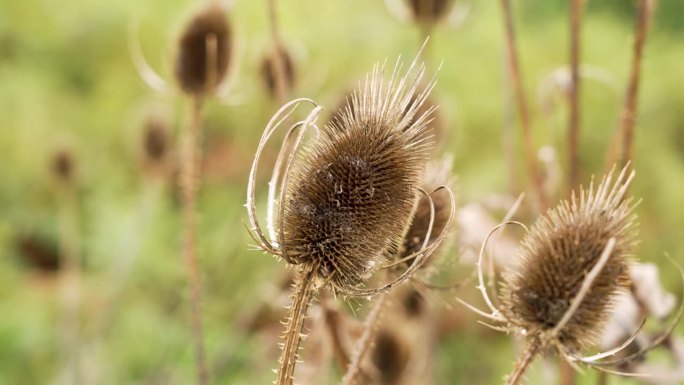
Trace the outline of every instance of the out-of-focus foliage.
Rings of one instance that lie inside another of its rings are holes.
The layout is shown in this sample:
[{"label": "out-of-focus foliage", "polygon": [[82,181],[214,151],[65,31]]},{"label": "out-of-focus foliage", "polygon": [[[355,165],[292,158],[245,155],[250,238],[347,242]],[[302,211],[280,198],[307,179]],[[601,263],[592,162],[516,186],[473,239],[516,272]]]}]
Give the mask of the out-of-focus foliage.
[{"label": "out-of-focus foliage", "polygon": [[[0,0],[0,384],[32,385],[56,383],[63,363],[58,356],[59,284],[53,272],[39,272],[26,261],[17,240],[27,235],[38,236],[54,248],[58,242],[59,189],[50,173],[50,159],[57,150],[66,148],[74,155],[83,264],[81,334],[89,384],[187,384],[193,381],[193,363],[187,312],[189,295],[180,252],[180,218],[173,177],[161,182],[144,169],[140,150],[143,124],[150,110],[163,113],[172,123],[173,138],[188,121],[188,104],[179,94],[159,95],[146,88],[136,73],[129,54],[127,35],[131,23],[138,23],[140,44],[152,65],[171,82],[173,43],[194,3],[177,1],[94,1]],[[234,105],[209,103],[204,128],[204,179],[199,201],[201,258],[204,281],[207,349],[216,384],[270,383],[277,356],[277,340],[247,333],[238,321],[253,310],[280,278],[283,268],[272,257],[250,250],[243,207],[248,168],[261,131],[277,107],[260,83],[258,63],[270,45],[266,1],[237,1],[231,15],[239,42],[240,66],[231,92]],[[505,120],[501,16],[496,2],[473,2],[470,16],[460,28],[436,27],[426,54],[433,70],[443,61],[434,95],[448,127],[443,150],[453,152],[461,203],[477,201],[492,193],[507,191],[507,168],[502,153],[502,127]],[[683,5],[677,0],[662,0],[654,20],[644,62],[634,165],[638,173],[631,192],[644,201],[636,208],[641,221],[639,258],[666,266],[661,254],[665,251],[684,263],[681,230],[684,226],[684,72]],[[394,20],[381,1],[355,0],[333,1],[277,0],[282,38],[297,54],[298,83],[291,96],[312,97],[330,110],[376,61],[414,56],[422,39],[416,27]],[[583,182],[604,171],[604,155],[616,123],[627,74],[631,48],[632,2],[614,0],[607,2],[589,1],[582,33],[583,63],[603,68],[614,83],[585,82],[582,92],[581,175]],[[565,165],[566,111],[562,101],[547,115],[536,105],[536,90],[546,75],[567,63],[567,1],[536,0],[515,8],[525,85],[534,104],[536,143],[554,145]],[[468,324],[442,340],[437,357],[437,383],[498,384],[512,366],[515,349],[506,336],[491,333],[466,316]],[[521,149],[516,147],[516,186],[527,186]],[[673,268],[662,271],[667,288],[678,285]],[[538,383],[544,375],[544,364],[538,364],[528,383]],[[581,384],[594,383],[594,373],[581,376]],[[259,190],[265,193],[265,178],[259,179]],[[615,378],[613,384],[634,383]]]}]

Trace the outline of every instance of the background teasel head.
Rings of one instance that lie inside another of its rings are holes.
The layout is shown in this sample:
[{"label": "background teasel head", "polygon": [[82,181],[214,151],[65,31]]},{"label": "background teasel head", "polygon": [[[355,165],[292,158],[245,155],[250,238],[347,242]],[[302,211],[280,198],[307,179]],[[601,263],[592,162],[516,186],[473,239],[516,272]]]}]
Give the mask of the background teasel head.
[{"label": "background teasel head", "polygon": [[414,21],[427,24],[434,24],[447,17],[455,2],[454,0],[405,0],[407,6]]},{"label": "background teasel head", "polygon": [[288,91],[293,87],[296,80],[296,71],[294,59],[289,50],[282,46],[277,49],[273,49],[261,59],[260,70],[260,77],[266,89],[271,97],[276,98],[278,93],[278,85],[277,81],[278,71],[276,66],[278,57],[280,60],[280,64],[282,65],[284,93]]},{"label": "background teasel head", "polygon": [[626,168],[613,183],[612,173],[605,177],[595,192],[591,186],[588,190],[582,190],[579,197],[573,195],[570,201],[564,201],[540,217],[522,242],[518,269],[504,276],[505,281],[502,295],[503,313],[511,322],[531,335],[543,335],[555,329],[578,294],[583,281],[598,262],[611,237],[615,239],[615,245],[605,265],[598,274],[575,312],[554,338],[569,352],[580,351],[596,343],[619,289],[628,289],[630,284],[629,267],[635,244],[632,199],[625,199],[625,194],[634,174],[627,176]]},{"label": "background teasel head", "polygon": [[223,6],[217,3],[211,3],[196,13],[186,26],[179,39],[175,68],[175,76],[181,88],[185,93],[193,95],[200,95],[213,92],[222,82],[226,76],[232,61],[233,33],[231,26],[228,22],[226,11]]},{"label": "background teasel head", "polygon": [[[432,229],[428,243],[434,242],[445,229],[449,220],[452,203],[449,196],[446,192],[440,191],[431,195],[434,208],[434,219],[431,220],[431,212],[430,201],[424,198],[419,201],[410,226],[404,238],[399,256],[400,259],[415,253],[422,247],[430,225],[432,222]],[[427,167],[423,180],[423,190],[431,192],[437,189],[441,186],[447,186],[453,190],[454,181],[452,174],[452,169],[453,157],[449,155],[442,158],[440,161],[432,162]]]}]

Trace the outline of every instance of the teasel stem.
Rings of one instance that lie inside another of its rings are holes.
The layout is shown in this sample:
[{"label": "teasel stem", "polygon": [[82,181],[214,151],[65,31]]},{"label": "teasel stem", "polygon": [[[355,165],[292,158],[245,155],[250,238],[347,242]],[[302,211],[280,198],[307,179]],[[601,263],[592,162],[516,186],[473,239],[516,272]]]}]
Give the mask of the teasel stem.
[{"label": "teasel stem", "polygon": [[202,295],[196,236],[197,230],[196,195],[199,183],[198,166],[201,153],[198,141],[201,128],[202,112],[202,106],[203,102],[201,96],[197,96],[192,99],[192,108],[189,126],[185,134],[183,158],[181,164],[181,176],[180,184],[184,225],[184,239],[183,252],[191,290],[191,328],[192,336],[195,347],[195,359],[198,383],[202,385],[208,384],[208,373],[205,360],[202,314]]},{"label": "teasel stem", "polygon": [[71,184],[64,183],[58,193],[59,205],[58,211],[59,233],[59,248],[62,265],[60,274],[61,336],[60,344],[65,363],[65,369],[67,370],[66,383],[78,385],[82,383],[80,364],[80,320],[81,284],[80,247],[80,236],[78,216],[78,207],[75,187]]},{"label": "teasel stem", "polygon": [[539,208],[543,211],[547,206],[547,200],[544,192],[542,180],[538,170],[531,129],[531,119],[527,101],[521,78],[521,74],[515,38],[515,32],[511,7],[510,0],[500,0],[504,18],[506,41],[507,62],[511,83],[515,96],[517,108],[522,130],[526,162]]},{"label": "teasel stem", "polygon": [[275,87],[276,99],[279,104],[282,104],[285,100],[286,85],[285,82],[285,68],[282,55],[281,55],[284,51],[280,37],[278,28],[277,19],[276,0],[267,0],[268,2],[269,20],[274,49],[274,54],[273,58],[275,81]]},{"label": "teasel stem", "polygon": [[523,353],[518,359],[512,372],[507,379],[505,385],[516,385],[520,384],[524,374],[538,354],[540,349],[540,342],[536,340],[529,343],[525,349]]},{"label": "teasel stem", "polygon": [[338,311],[330,306],[329,300],[327,295],[321,297],[321,306],[323,310],[325,325],[331,340],[333,352],[335,359],[336,360],[340,370],[346,372],[350,362],[349,355],[342,342],[341,332],[343,327],[340,321],[340,315]]},{"label": "teasel stem", "polygon": [[621,135],[622,143],[619,161],[619,165],[624,165],[633,159],[634,128],[637,115],[637,107],[639,86],[642,60],[650,19],[655,3],[653,0],[637,0],[636,18],[635,25],[635,38],[633,48],[633,54],[628,84],[620,119],[619,130],[616,135]]},{"label": "teasel stem", "polygon": [[318,289],[314,281],[314,277],[317,266],[314,265],[306,268],[299,273],[296,279],[294,290],[292,295],[293,301],[287,321],[287,328],[283,338],[284,340],[280,360],[280,365],[277,374],[276,385],[292,385],[294,378],[294,370],[297,362],[299,346],[303,336],[302,330],[308,307]]},{"label": "teasel stem", "polygon": [[361,362],[362,362],[366,354],[370,349],[373,338],[377,329],[377,325],[383,310],[388,294],[387,292],[383,292],[376,297],[376,301],[366,320],[364,332],[355,345],[351,362],[343,378],[342,383],[344,385],[352,385],[356,384],[356,378],[360,371]]},{"label": "teasel stem", "polygon": [[579,151],[578,147],[580,126],[580,79],[579,75],[580,49],[580,34],[583,0],[571,0],[570,31],[570,73],[571,77],[568,130],[568,139],[569,153],[568,168],[569,172],[568,179],[568,192],[571,192],[579,186]]}]

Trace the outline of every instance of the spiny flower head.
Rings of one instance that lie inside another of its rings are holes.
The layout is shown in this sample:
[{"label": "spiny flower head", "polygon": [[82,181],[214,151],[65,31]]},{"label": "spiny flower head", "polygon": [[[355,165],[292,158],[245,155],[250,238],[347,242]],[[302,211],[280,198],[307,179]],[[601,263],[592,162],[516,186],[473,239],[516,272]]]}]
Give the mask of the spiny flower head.
[{"label": "spiny flower head", "polygon": [[199,95],[214,91],[223,80],[226,75],[231,61],[232,35],[232,29],[228,22],[225,9],[217,3],[212,3],[201,10],[192,18],[185,28],[180,38],[175,65],[175,75],[182,90],[188,94]]},{"label": "spiny flower head", "polygon": [[431,142],[426,127],[429,112],[417,116],[417,112],[432,87],[428,87],[414,102],[411,97],[424,70],[420,69],[416,79],[411,82],[394,74],[387,85],[381,80],[382,68],[376,66],[362,88],[354,93],[343,114],[325,126],[309,149],[295,162],[286,196],[284,215],[284,237],[280,242],[288,260],[296,264],[308,264],[315,267],[319,277],[330,280],[335,287],[350,288],[362,283],[379,264],[397,252],[411,219],[416,203],[428,152]]},{"label": "spiny flower head", "polygon": [[510,322],[524,330],[529,337],[541,337],[553,330],[567,312],[589,273],[596,264],[611,238],[615,239],[615,245],[605,265],[598,274],[575,312],[554,338],[569,352],[582,350],[596,343],[618,291],[630,285],[629,267],[635,245],[633,205],[631,199],[625,199],[626,191],[634,174],[626,178],[626,168],[614,182],[612,171],[595,190],[591,187],[581,191],[578,198],[573,192],[571,200],[563,202],[551,209],[538,220],[522,242],[518,269],[504,276],[504,289],[501,295],[503,313]]}]

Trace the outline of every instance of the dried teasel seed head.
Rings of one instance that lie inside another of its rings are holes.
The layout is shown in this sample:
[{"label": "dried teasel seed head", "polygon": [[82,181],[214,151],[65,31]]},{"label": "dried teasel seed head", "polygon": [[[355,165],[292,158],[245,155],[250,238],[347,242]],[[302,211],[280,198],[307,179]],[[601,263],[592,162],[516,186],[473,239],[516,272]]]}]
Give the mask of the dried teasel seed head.
[{"label": "dried teasel seed head", "polygon": [[405,313],[408,318],[415,318],[419,317],[424,314],[427,308],[427,301],[419,291],[409,285],[405,291],[401,299],[401,303],[403,307]]},{"label": "dried teasel seed head", "polygon": [[151,116],[146,121],[144,127],[143,149],[147,160],[151,163],[156,163],[163,162],[167,154],[169,145],[169,137],[167,125],[165,121],[159,117]]},{"label": "dried teasel seed head", "polygon": [[[410,226],[403,241],[402,250],[399,257],[403,258],[420,250],[425,240],[431,220],[431,209],[429,200],[425,197],[421,197],[418,204]],[[446,156],[441,161],[430,163],[426,170],[423,183],[423,189],[429,193],[441,186],[453,187],[453,179],[451,172],[453,158],[450,156]],[[444,191],[437,191],[431,195],[434,207],[434,218],[433,225],[428,244],[434,242],[444,230],[449,220],[451,209],[451,203],[450,196]],[[412,263],[411,259],[407,263]]]},{"label": "dried teasel seed head", "polygon": [[375,367],[378,369],[379,377],[379,383],[385,385],[400,384],[404,371],[408,364],[410,351],[408,346],[398,333],[388,328],[381,328],[378,332],[375,338],[375,345],[370,358]]},{"label": "dried teasel seed head", "polygon": [[377,65],[361,89],[355,92],[343,114],[325,126],[307,151],[295,162],[289,181],[284,209],[283,238],[280,242],[288,260],[296,264],[307,264],[317,270],[317,276],[328,279],[335,288],[351,288],[363,282],[384,261],[398,251],[414,210],[431,141],[425,125],[430,112],[417,116],[420,106],[431,87],[413,103],[410,98],[425,69],[421,66],[415,79],[399,78],[396,71],[387,85],[381,79],[383,70]]},{"label": "dried teasel seed head", "polygon": [[201,95],[212,92],[220,85],[227,73],[232,60],[233,34],[231,27],[227,19],[227,14],[223,6],[213,2],[201,10],[190,20],[180,37],[175,65],[175,75],[181,88],[185,93],[193,95]]},{"label": "dried teasel seed head", "polygon": [[292,88],[296,80],[295,65],[294,61],[288,50],[284,48],[280,48],[271,52],[262,59],[260,66],[260,75],[263,82],[271,97],[276,97],[278,91],[277,89],[278,85],[276,81],[277,79],[276,56],[279,55],[280,62],[282,66],[283,75],[284,79],[283,84],[286,91]]},{"label": "dried teasel seed head", "polygon": [[512,323],[526,331],[528,338],[538,338],[543,341],[544,333],[552,331],[567,312],[588,274],[597,263],[609,240],[613,237],[616,242],[613,251],[574,314],[554,338],[569,351],[580,351],[597,342],[619,290],[628,288],[630,284],[629,266],[635,245],[633,205],[631,199],[625,199],[626,191],[634,174],[628,176],[625,168],[615,181],[612,172],[606,176],[596,190],[592,187],[581,190],[578,198],[574,193],[570,201],[564,201],[548,211],[538,220],[522,242],[518,269],[504,275],[504,283],[501,295],[502,311]]},{"label": "dried teasel seed head", "polygon": [[448,15],[454,4],[455,0],[407,0],[406,2],[412,17],[417,23],[433,24],[437,23]]},{"label": "dried teasel seed head", "polygon": [[70,183],[74,176],[74,162],[73,155],[67,150],[62,149],[56,152],[53,156],[51,168],[53,173],[58,180],[64,183]]}]

